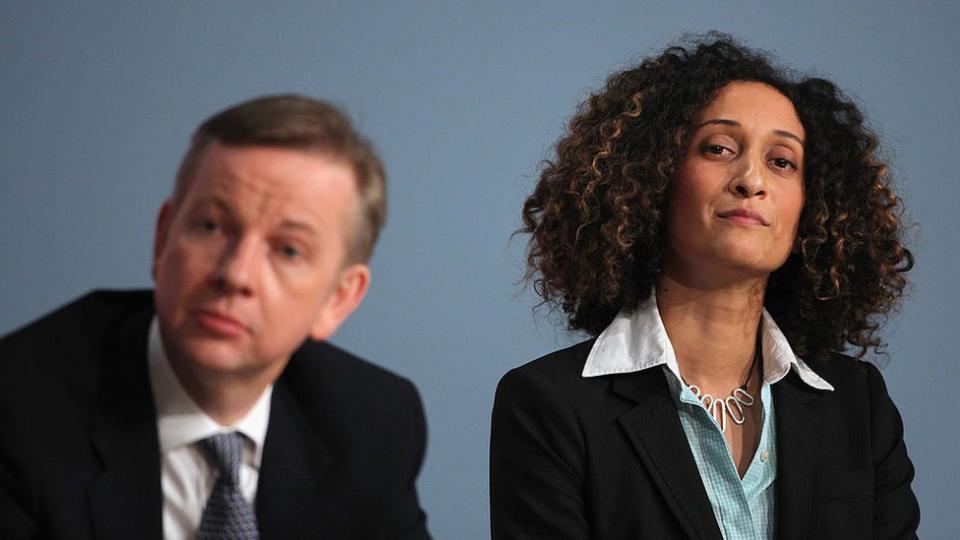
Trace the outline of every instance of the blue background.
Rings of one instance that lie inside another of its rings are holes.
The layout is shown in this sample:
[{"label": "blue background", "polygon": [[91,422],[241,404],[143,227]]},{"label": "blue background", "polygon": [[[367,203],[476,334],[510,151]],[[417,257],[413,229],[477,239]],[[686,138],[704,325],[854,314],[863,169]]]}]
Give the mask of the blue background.
[{"label": "blue background", "polygon": [[153,223],[191,132],[202,119],[235,102],[260,94],[292,91],[325,97],[345,108],[376,143],[389,171],[390,219],[373,261],[374,281],[369,297],[333,341],[416,381],[428,412],[430,442],[419,489],[437,538],[488,538],[487,459],[490,408],[496,383],[505,370],[576,340],[545,314],[534,318],[535,296],[520,285],[524,239],[508,240],[519,224],[519,207],[575,106],[610,73],[663,48],[684,32],[728,31],[757,47],[773,50],[782,62],[832,78],[860,102],[882,139],[914,227],[910,233],[917,260],[910,297],[886,329],[891,360],[883,372],[905,419],[908,448],[918,470],[914,485],[923,511],[921,537],[948,538],[956,536],[960,470],[957,410],[958,235],[955,217],[960,197],[960,61],[960,4],[953,2],[758,2],[752,1],[576,3],[568,2],[162,2],[0,2],[0,335],[91,288],[148,286]]}]

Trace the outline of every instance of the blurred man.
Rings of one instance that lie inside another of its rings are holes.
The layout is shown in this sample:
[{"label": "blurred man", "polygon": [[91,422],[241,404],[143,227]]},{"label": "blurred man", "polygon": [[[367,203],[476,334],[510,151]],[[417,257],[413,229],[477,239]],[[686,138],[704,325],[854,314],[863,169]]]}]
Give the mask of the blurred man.
[{"label": "blurred man", "polygon": [[353,130],[347,118],[327,104],[295,95],[259,98],[223,111],[200,126],[180,167],[172,195],[159,210],[153,249],[154,291],[94,292],[0,340],[0,538],[428,538],[415,487],[425,447],[425,423],[418,394],[410,383],[325,342],[360,303],[370,284],[368,261],[386,213],[383,168],[369,144]]}]

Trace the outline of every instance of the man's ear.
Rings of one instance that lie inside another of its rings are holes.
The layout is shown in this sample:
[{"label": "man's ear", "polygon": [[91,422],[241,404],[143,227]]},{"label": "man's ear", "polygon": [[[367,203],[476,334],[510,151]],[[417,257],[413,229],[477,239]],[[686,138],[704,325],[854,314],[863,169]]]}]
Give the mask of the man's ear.
[{"label": "man's ear", "polygon": [[156,223],[151,271],[152,276],[155,282],[157,277],[157,267],[159,259],[162,255],[166,245],[170,224],[173,214],[173,208],[171,200],[167,199],[162,205],[158,213]]},{"label": "man's ear", "polygon": [[310,337],[315,340],[325,340],[332,336],[340,325],[348,318],[359,305],[369,288],[370,276],[370,269],[365,263],[356,263],[343,268],[339,273],[338,281],[315,320],[310,332]]}]

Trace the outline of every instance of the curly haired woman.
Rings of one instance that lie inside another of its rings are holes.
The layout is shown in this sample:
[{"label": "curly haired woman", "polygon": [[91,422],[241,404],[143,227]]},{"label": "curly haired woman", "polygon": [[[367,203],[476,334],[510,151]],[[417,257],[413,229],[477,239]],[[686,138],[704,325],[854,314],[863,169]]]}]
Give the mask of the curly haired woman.
[{"label": "curly haired woman", "polygon": [[608,79],[606,87],[583,103],[523,208],[524,232],[529,234],[528,274],[544,301],[565,313],[570,329],[587,332],[593,338],[510,371],[498,386],[493,415],[491,454],[491,507],[494,538],[914,538],[920,513],[910,485],[914,472],[904,445],[901,419],[876,368],[859,358],[884,346],[877,332],[886,315],[896,308],[914,259],[902,242],[901,204],[861,113],[831,82],[818,78],[797,79],[725,35],[713,34],[689,47],[674,47]]}]

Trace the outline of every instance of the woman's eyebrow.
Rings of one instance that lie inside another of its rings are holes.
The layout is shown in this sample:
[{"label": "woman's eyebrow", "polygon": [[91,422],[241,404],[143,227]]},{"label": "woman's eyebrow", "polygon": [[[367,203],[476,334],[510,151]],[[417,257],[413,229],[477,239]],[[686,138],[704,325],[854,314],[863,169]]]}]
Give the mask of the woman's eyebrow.
[{"label": "woman's eyebrow", "polygon": [[804,145],[804,141],[798,136],[788,131],[782,130],[774,130],[774,133],[781,136],[793,139],[799,143],[802,147]]},{"label": "woman's eyebrow", "polygon": [[[719,119],[713,119],[707,120],[698,125],[698,129],[706,125],[721,125],[737,127],[741,127],[740,123],[734,120],[718,118]],[[784,137],[793,139],[802,145],[804,144],[804,141],[798,136],[789,131],[776,129],[772,132],[778,135]]]},{"label": "woman's eyebrow", "polygon": [[725,119],[712,119],[702,122],[697,128],[707,125],[711,125],[711,124],[732,126],[736,127],[740,127],[742,125],[738,122],[733,120]]}]

